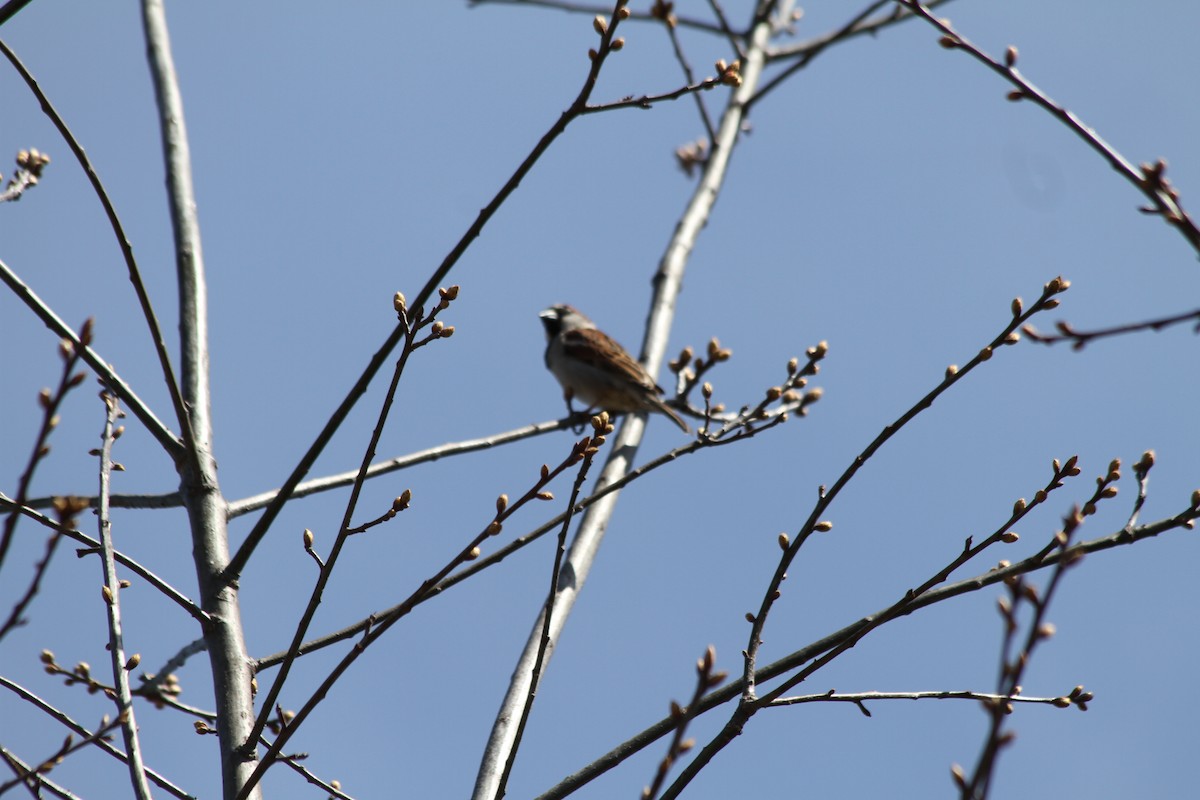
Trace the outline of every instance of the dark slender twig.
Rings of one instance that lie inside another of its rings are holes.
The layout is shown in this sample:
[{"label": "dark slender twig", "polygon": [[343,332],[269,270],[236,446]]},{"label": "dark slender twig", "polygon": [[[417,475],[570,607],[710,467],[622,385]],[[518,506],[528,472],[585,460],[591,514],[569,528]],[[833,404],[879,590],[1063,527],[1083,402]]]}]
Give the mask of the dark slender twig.
[{"label": "dark slender twig", "polygon": [[[719,29],[724,35],[737,54],[739,59],[745,60],[747,54],[744,45],[745,34],[734,32],[718,0],[708,0],[710,8],[717,19]],[[752,30],[757,20],[747,29]]]},{"label": "dark slender twig", "polygon": [[[839,42],[864,35],[873,36],[881,30],[913,17],[913,12],[897,6],[893,11],[862,22],[851,31],[847,32],[842,28],[802,41],[773,48],[768,54],[768,60],[772,62],[781,61],[803,56],[813,49],[824,49],[831,40],[836,38]],[[952,0],[933,0],[925,4],[927,8],[934,9]]]},{"label": "dark slender twig", "polygon": [[[80,357],[80,348],[73,345],[59,346],[62,365],[59,381],[55,390],[43,389],[38,398],[43,413],[30,455],[18,481],[15,505],[23,505],[38,466],[50,452],[49,437],[59,422],[59,411],[68,393],[82,382],[85,373],[74,373]],[[37,593],[42,578],[57,545],[57,536],[48,543],[44,558],[35,570],[27,590],[14,606],[8,618],[0,627],[0,640],[22,622],[22,616]],[[10,513],[5,520],[0,540],[0,567],[2,567],[12,543],[19,517],[16,513]],[[89,318],[80,330],[85,344],[91,340],[92,322]],[[73,516],[60,508],[60,517],[69,518]]]},{"label": "dark slender twig", "polygon": [[694,740],[684,740],[689,724],[698,714],[700,703],[705,693],[723,681],[728,673],[714,671],[716,656],[716,650],[711,644],[696,664],[697,676],[693,694],[687,705],[681,708],[675,702],[671,702],[671,715],[676,721],[676,726],[665,756],[660,761],[652,783],[644,789],[641,796],[643,800],[654,800],[658,795],[675,761],[694,746]]},{"label": "dark slender twig", "polygon": [[1072,349],[1081,350],[1093,340],[1149,330],[1156,331],[1194,320],[1199,324],[1192,331],[1200,334],[1200,308],[1184,313],[1133,323],[1088,331],[1079,331],[1064,321],[1056,322],[1057,335],[1040,333],[1031,325],[1026,325],[1022,330],[1030,340],[1041,344],[1052,345],[1059,342],[1068,341],[1072,343]]},{"label": "dark slender twig", "polygon": [[[419,310],[414,310],[411,316],[402,301],[397,303],[397,311],[405,332],[404,343],[383,401],[345,508],[343,519],[335,542],[321,567],[309,601],[298,623],[287,655],[282,663],[280,671],[262,703],[261,710],[243,747],[250,748],[261,737],[300,649],[340,554],[350,534],[351,524],[365,480],[367,470],[373,458],[394,402],[397,389],[410,357],[420,346],[417,335],[428,328],[432,329],[437,314],[448,306],[453,297],[450,290],[443,290],[442,301],[428,316],[423,316]],[[411,493],[406,491],[395,503],[389,513],[394,517],[397,512],[407,507]],[[457,295],[457,287],[453,287],[453,295]]]},{"label": "dark slender twig", "polygon": [[1003,63],[990,56],[955,30],[948,22],[933,15],[926,6],[915,0],[894,0],[926,21],[943,34],[939,44],[948,49],[964,51],[1017,88],[1007,96],[1010,101],[1029,100],[1050,113],[1104,159],[1111,167],[1144,195],[1152,205],[1141,211],[1160,216],[1183,236],[1195,251],[1200,255],[1200,229],[1181,206],[1178,193],[1165,177],[1166,163],[1161,159],[1154,164],[1146,164],[1136,167],[1074,114],[1054,101],[1022,76],[1016,68],[1017,52],[1016,47],[1009,47]]},{"label": "dark slender twig", "polygon": [[783,708],[801,704],[816,703],[850,703],[860,707],[866,702],[886,700],[962,700],[1022,704],[1051,705],[1057,707],[1068,707],[1063,705],[1064,696],[1045,697],[1021,695],[1006,695],[965,690],[948,690],[901,692],[889,692],[873,691],[854,693],[830,691],[818,694],[777,698],[768,705],[772,708]]},{"label": "dark slender twig", "polygon": [[620,100],[588,106],[583,110],[582,114],[590,114],[627,108],[649,109],[656,103],[675,100],[692,93],[698,97],[700,92],[706,91],[722,84],[720,78],[708,78],[698,83],[690,84],[671,91],[655,95],[643,95],[635,97],[625,97]]},{"label": "dark slender twig", "polygon": [[866,30],[874,30],[881,26],[867,27],[867,19],[878,9],[893,0],[876,0],[835,32],[812,42],[809,47],[798,54],[795,61],[782,71],[766,81],[755,95],[747,104],[751,107],[797,72],[805,67],[828,47],[852,37]]},{"label": "dark slender twig", "polygon": [[[611,5],[576,3],[565,0],[467,0],[471,6],[498,5],[518,5],[553,9],[591,16],[610,13],[612,9]],[[709,21],[687,16],[676,18],[680,26],[717,34],[723,33],[720,26]],[[655,21],[656,19],[652,14],[642,11],[633,11],[629,19],[635,21]]]},{"label": "dark slender twig", "polygon": [[[673,19],[663,21],[663,26],[666,30],[670,40],[677,60],[683,72],[686,81],[689,86],[697,83],[691,66],[684,52],[677,33],[676,23]],[[699,115],[710,143],[716,139],[715,129],[701,94],[693,93]]]},{"label": "dark slender twig", "polygon": [[566,540],[574,507],[598,448],[605,442],[604,437],[612,432],[613,426],[609,423],[607,414],[601,414],[597,419],[600,423],[594,426],[597,435],[593,436],[584,450],[584,457],[574,481],[567,506],[568,510],[560,528],[551,571],[549,591],[544,606],[542,632],[540,643],[533,666],[528,691],[517,725],[514,741],[499,779],[495,796],[496,800],[505,797],[507,783],[512,771],[543,673],[547,651],[551,644],[551,628],[555,600],[558,594],[566,545]]},{"label": "dark slender twig", "polygon": [[[1051,571],[1046,587],[1041,595],[1022,579],[1008,583],[1009,596],[1000,603],[1000,610],[1004,620],[1004,644],[1001,649],[997,693],[1002,696],[1017,694],[1032,655],[1038,644],[1053,635],[1053,629],[1045,624],[1046,611],[1059,585],[1067,567],[1077,563],[1082,554],[1074,554],[1060,558]],[[989,792],[999,753],[1013,738],[1003,733],[1004,721],[1011,707],[1009,701],[995,700],[985,705],[989,713],[989,729],[975,771],[969,781],[961,779],[957,770],[953,774],[965,800],[985,800]],[[1064,520],[1064,528],[1056,533],[1052,546],[1062,554],[1069,554],[1071,539],[1085,519],[1077,506]],[[1028,602],[1034,609],[1023,644],[1017,654],[1011,654],[1010,646],[1019,628],[1015,613],[1017,603]]]},{"label": "dark slender twig", "polygon": [[32,0],[10,0],[0,7],[0,26],[7,22],[20,11],[32,2]]},{"label": "dark slender twig", "polygon": [[[75,156],[103,207],[126,264],[127,270],[150,334],[169,395],[186,442],[190,440],[191,432],[190,422],[170,358],[164,337],[125,230],[101,180],[85,151],[32,75],[12,50],[0,40],[0,51],[8,58],[39,102],[43,111],[55,126]],[[172,440],[172,445],[167,448],[168,455],[177,460],[181,454],[178,443]]]}]

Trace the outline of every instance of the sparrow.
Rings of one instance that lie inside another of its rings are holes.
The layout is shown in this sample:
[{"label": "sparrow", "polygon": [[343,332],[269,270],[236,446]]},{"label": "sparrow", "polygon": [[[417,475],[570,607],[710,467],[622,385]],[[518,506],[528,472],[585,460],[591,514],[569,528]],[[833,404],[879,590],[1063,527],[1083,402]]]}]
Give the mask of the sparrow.
[{"label": "sparrow", "polygon": [[617,413],[651,411],[666,415],[685,432],[690,432],[686,423],[660,396],[663,391],[643,367],[619,343],[597,328],[593,322],[579,311],[568,305],[554,305],[539,313],[547,338],[545,364],[563,388],[569,412],[573,413],[570,400],[577,398],[593,407]]}]

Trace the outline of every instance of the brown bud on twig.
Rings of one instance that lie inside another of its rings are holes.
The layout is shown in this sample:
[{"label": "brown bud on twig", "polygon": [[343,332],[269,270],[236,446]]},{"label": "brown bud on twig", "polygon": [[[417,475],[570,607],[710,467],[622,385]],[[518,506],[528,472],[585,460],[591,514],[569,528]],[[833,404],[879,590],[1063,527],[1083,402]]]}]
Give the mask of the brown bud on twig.
[{"label": "brown bud on twig", "polygon": [[1018,56],[1018,49],[1014,46],[1009,46],[1006,51],[1005,56],[1005,65],[1010,69],[1015,66]]},{"label": "brown bud on twig", "polygon": [[601,15],[597,15],[593,21],[593,26],[595,31],[602,36],[607,32],[608,26],[606,18]]},{"label": "brown bud on twig", "polygon": [[790,538],[786,532],[781,532],[778,537],[778,541],[779,545],[782,550],[786,551],[789,546],[790,542]]},{"label": "brown bud on twig", "polygon": [[508,506],[508,495],[502,493],[497,497],[496,504],[496,511],[497,515],[503,514]]},{"label": "brown bud on twig", "polygon": [[817,522],[814,526],[812,530],[819,532],[826,532],[832,529],[833,525],[831,521],[826,520]]},{"label": "brown bud on twig", "polygon": [[312,548],[314,543],[314,535],[312,531],[306,528],[303,532],[303,536],[302,536],[304,548],[307,550]]},{"label": "brown bud on twig", "polygon": [[136,668],[140,663],[141,658],[140,654],[135,653],[129,657],[124,666],[126,671],[130,671]]}]

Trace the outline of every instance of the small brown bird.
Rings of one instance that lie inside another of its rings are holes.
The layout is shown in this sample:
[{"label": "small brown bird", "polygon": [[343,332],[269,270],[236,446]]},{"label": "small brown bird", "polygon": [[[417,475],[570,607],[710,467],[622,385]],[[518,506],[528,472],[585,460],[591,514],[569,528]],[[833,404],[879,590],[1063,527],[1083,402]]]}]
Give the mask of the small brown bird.
[{"label": "small brown bird", "polygon": [[663,391],[646,371],[621,345],[596,327],[592,321],[569,305],[554,305],[539,313],[548,339],[544,362],[562,387],[570,411],[572,398],[577,398],[595,408],[617,413],[628,412],[653,411],[666,415],[685,432],[690,432],[682,418],[661,399]]}]

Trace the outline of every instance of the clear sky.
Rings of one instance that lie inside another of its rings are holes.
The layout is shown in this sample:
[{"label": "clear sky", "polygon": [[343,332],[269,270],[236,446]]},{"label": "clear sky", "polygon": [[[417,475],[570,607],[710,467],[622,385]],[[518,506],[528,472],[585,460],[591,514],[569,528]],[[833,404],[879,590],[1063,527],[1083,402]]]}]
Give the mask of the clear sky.
[{"label": "clear sky", "polygon": [[[929,25],[913,22],[832,48],[756,107],[720,199],[689,263],[669,353],[717,337],[735,356],[709,377],[729,407],[756,402],[792,356],[825,339],[831,347],[817,382],[826,393],[810,414],[749,442],[690,455],[623,492],[606,543],[543,684],[508,796],[534,797],[690,696],[695,658],[715,644],[719,668],[738,672],[748,624],[778,558],[777,534],[800,527],[817,496],[877,434],[1004,327],[1014,295],[1031,300],[1059,273],[1073,285],[1038,327],[1063,319],[1084,330],[1188,311],[1200,305],[1200,263],[1181,235],[1136,209],[1145,200],[1065,127],[1031,104],[1006,102],[1007,84],[963,54],[942,49]],[[595,37],[590,16],[502,4],[266,2],[168,5],[190,134],[209,283],[216,450],[223,493],[235,500],[279,485],[393,326],[392,293],[416,291],[578,90]],[[1197,338],[1185,327],[1095,342],[1081,352],[1024,343],[1005,349],[900,433],[862,471],[827,514],[836,526],[802,550],[764,637],[769,661],[891,603],[995,527],[1049,479],[1051,459],[1079,455],[1082,473],[1018,528],[1020,542],[985,554],[956,578],[1039,550],[1114,457],[1127,464],[1120,491],[1080,533],[1094,539],[1124,526],[1135,494],[1131,465],[1150,447],[1158,454],[1141,522],[1178,514],[1200,483]],[[675,164],[673,150],[704,135],[693,101],[585,117],[557,141],[451,274],[462,294],[445,318],[457,335],[415,355],[378,454],[390,457],[560,416],[561,393],[542,363],[541,308],[569,301],[636,352],[658,260],[694,183]],[[1059,633],[1036,652],[1024,693],[1061,696],[1078,683],[1097,694],[1087,713],[1026,705],[1009,720],[1018,738],[1002,757],[995,797],[1182,797],[1194,790],[1196,700],[1190,687],[1198,657],[1196,533],[1181,531],[1090,556],[1068,574],[1048,614]],[[357,797],[465,797],[508,677],[544,594],[554,548],[547,538],[425,606],[368,652],[291,743],[313,771]],[[1023,73],[1135,163],[1164,157],[1186,208],[1200,209],[1199,5],[1178,0],[1125,3],[956,0],[938,11],[992,54],[1016,44]],[[123,219],[169,337],[178,321],[160,148],[136,5],[38,0],[1,29],[88,150]],[[805,705],[762,713],[689,789],[692,797],[951,797],[950,764],[974,764],[987,722],[974,702],[873,702],[869,719],[849,705]],[[68,322],[96,317],[96,349],[177,429],[118,249],[83,175],[14,70],[0,67],[0,172],[21,147],[52,154],[41,186],[0,211],[0,256]],[[409,486],[413,509],[350,543],[313,626],[325,633],[399,601],[489,521],[497,493],[522,494],[543,464],[563,458],[572,436],[559,433],[390,475],[368,486],[359,517],[375,516]],[[813,677],[801,691],[994,689],[1001,629],[992,587],[887,626]],[[42,674],[37,653],[49,647],[63,664],[105,664],[100,563],[62,548],[24,627],[0,643],[0,671],[92,727],[112,705]],[[312,528],[320,551],[332,544],[346,495],[332,492],[289,505],[240,582],[249,648],[256,657],[285,648],[316,577],[300,533]],[[7,291],[0,295],[0,492],[13,493],[38,423],[37,391],[57,378],[56,339]],[[138,706],[148,763],[201,798],[219,794],[215,741],[195,736],[190,716]],[[34,494],[93,493],[102,410],[90,382],[70,398]],[[114,515],[115,542],[192,597],[197,593],[183,514],[125,510]],[[630,21],[594,97],[667,92],[683,82],[663,30]],[[192,623],[145,585],[124,592],[127,645],[151,672],[198,634]],[[178,485],[171,463],[134,422],[117,447],[119,492],[168,492]],[[31,760],[53,753],[66,732],[8,692],[0,692],[0,743]],[[77,754],[51,776],[90,799],[129,796],[123,766],[96,751]],[[313,471],[320,476],[356,467],[384,392],[379,380]],[[45,543],[42,528],[23,521],[0,583],[0,610],[6,615]],[[576,794],[582,798],[636,797],[664,751],[661,743]],[[798,41],[840,26],[859,5],[815,1],[795,27]],[[682,43],[701,76],[732,55],[722,38],[681,29]],[[303,661],[282,699],[295,709],[335,661],[328,651]],[[186,703],[211,709],[205,656],[178,671]],[[653,419],[639,463],[686,441],[672,424]],[[268,796],[324,796],[279,767],[266,780]],[[506,526],[504,542],[562,509],[560,503],[533,508]],[[696,724],[701,743],[727,718],[725,709]],[[729,2],[725,11],[739,25],[750,4]],[[714,115],[726,97],[721,88],[703,97]],[[681,13],[704,16],[708,3],[679,3]],[[254,516],[232,523],[235,547]]]}]

